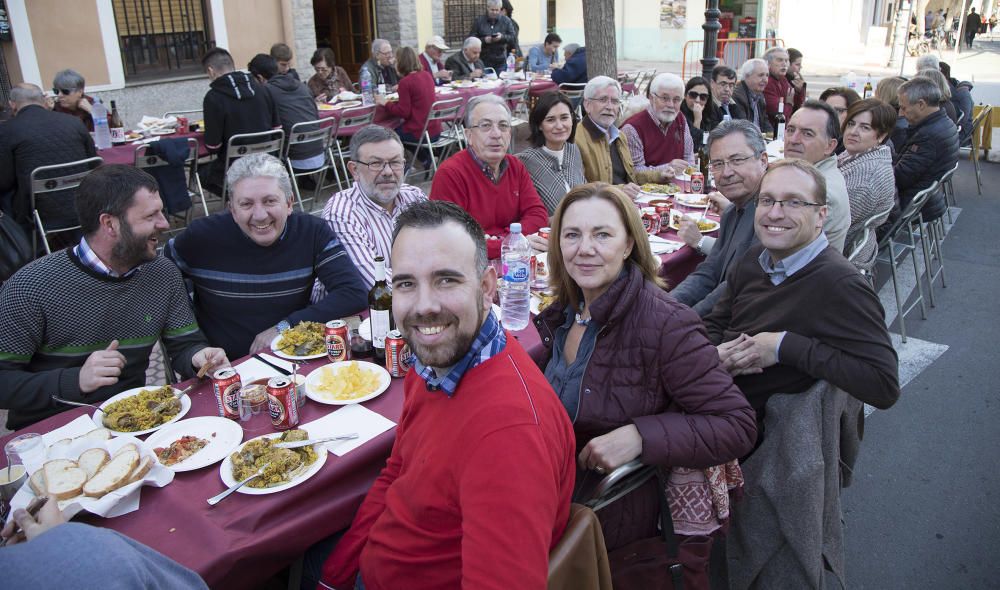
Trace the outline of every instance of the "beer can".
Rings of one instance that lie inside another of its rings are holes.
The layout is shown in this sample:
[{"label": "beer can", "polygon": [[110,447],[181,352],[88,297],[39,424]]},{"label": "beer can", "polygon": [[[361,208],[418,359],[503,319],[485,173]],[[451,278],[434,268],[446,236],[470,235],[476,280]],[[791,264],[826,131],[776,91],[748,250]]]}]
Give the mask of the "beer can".
[{"label": "beer can", "polygon": [[650,234],[658,234],[661,229],[660,225],[661,225],[660,215],[655,207],[646,207],[642,209],[642,220],[644,229]]},{"label": "beer can", "polygon": [[537,232],[539,236],[540,237],[544,239],[548,239],[550,235],[551,229],[550,227],[542,227]]},{"label": "beer can", "polygon": [[660,221],[661,231],[665,228],[670,226],[669,216],[671,208],[670,204],[663,204],[661,205],[657,205],[655,208],[660,217]]},{"label": "beer can", "polygon": [[700,172],[694,172],[690,177],[690,192],[696,194],[700,194],[704,192],[704,175]]},{"label": "beer can", "polygon": [[296,427],[299,422],[296,385],[291,378],[284,376],[276,376],[268,380],[267,385],[268,405],[272,426],[277,430],[286,430]]},{"label": "beer can", "polygon": [[327,354],[330,362],[346,361],[351,359],[351,349],[350,330],[346,321],[342,320],[333,320],[325,323],[325,339]]},{"label": "beer can", "polygon": [[189,130],[189,123],[187,118],[182,116],[176,117],[178,124],[178,129],[177,127],[178,132],[183,133],[187,133]]},{"label": "beer can", "polygon": [[387,334],[385,342],[386,346],[386,368],[392,377],[397,378],[403,378],[411,367],[411,353],[408,345],[403,338],[399,330],[392,330]]},{"label": "beer can", "polygon": [[224,368],[216,371],[212,376],[212,385],[219,411],[220,416],[234,420],[240,420],[240,405],[239,395],[242,385],[239,373],[234,368]]}]

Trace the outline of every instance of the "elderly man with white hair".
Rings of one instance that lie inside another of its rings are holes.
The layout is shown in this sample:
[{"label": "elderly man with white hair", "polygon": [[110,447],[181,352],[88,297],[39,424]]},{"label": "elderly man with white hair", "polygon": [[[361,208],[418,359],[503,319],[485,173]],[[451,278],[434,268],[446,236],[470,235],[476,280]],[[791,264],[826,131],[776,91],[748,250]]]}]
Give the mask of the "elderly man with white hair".
[{"label": "elderly man with white hair", "polygon": [[639,184],[666,181],[674,175],[658,169],[635,170],[632,152],[624,135],[616,125],[622,107],[621,86],[616,80],[606,76],[596,76],[588,82],[584,90],[583,106],[585,114],[575,135],[574,142],[580,150],[583,161],[585,179],[589,182],[605,182],[617,185],[629,196],[634,199],[638,196]]},{"label": "elderly man with white hair", "polygon": [[452,77],[457,80],[470,80],[482,77],[486,66],[480,58],[482,43],[477,37],[468,37],[465,40],[461,51],[450,56],[445,63],[445,67],[452,73]]},{"label": "elderly man with white hair", "polygon": [[682,174],[687,167],[695,163],[693,139],[685,117],[681,113],[680,107],[684,99],[685,85],[681,78],[671,73],[661,73],[653,79],[648,90],[649,105],[645,110],[635,114],[626,121],[622,129],[632,155],[634,171],[641,172],[655,170],[671,176]]},{"label": "elderly man with white hair", "polygon": [[777,128],[776,119],[779,103],[783,104],[783,114],[787,123],[794,110],[795,91],[786,75],[790,65],[789,51],[782,47],[772,47],[765,52],[764,58],[768,65],[768,80],[764,92],[767,115],[772,128]]},{"label": "elderly man with white hair", "polygon": [[[258,153],[241,158],[231,165],[225,176],[231,198],[225,210],[193,221],[187,229],[169,242],[164,252],[177,266],[193,288],[194,311],[199,325],[211,341],[224,348],[229,358],[238,358],[267,346],[280,333],[301,321],[325,322],[357,313],[367,306],[367,287],[350,257],[325,220],[309,214],[294,212],[291,183],[285,166],[273,155]],[[310,305],[310,295],[316,278],[326,287],[327,295],[317,303]]]},{"label": "elderly man with white hair", "polygon": [[919,57],[918,58],[916,64],[916,68],[918,72],[925,69],[940,70],[940,60],[937,55],[930,53]]},{"label": "elderly man with white hair", "polygon": [[739,107],[745,118],[755,124],[762,133],[767,134],[772,132],[773,128],[767,115],[766,101],[764,94],[769,78],[769,67],[766,61],[762,59],[756,58],[746,61],[740,69],[741,81],[733,92],[733,100]]},{"label": "elderly man with white hair", "polygon": [[399,83],[399,77],[395,67],[394,51],[389,41],[382,39],[376,39],[372,42],[371,51],[372,57],[361,66],[361,70],[368,70],[374,85],[385,84],[387,92],[392,92]]}]

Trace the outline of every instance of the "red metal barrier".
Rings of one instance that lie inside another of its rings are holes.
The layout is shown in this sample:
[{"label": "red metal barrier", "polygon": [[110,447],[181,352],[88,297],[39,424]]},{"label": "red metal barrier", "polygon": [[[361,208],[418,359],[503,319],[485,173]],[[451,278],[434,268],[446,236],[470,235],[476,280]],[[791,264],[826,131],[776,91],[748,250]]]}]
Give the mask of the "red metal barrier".
[{"label": "red metal barrier", "polygon": [[[786,47],[783,38],[768,38],[752,38],[718,39],[717,44],[716,57],[720,60],[720,64],[725,64],[738,72],[743,63],[752,58],[762,56],[767,49],[775,46]],[[685,81],[690,77],[701,75],[702,71],[701,59],[703,58],[704,40],[693,40],[686,42],[683,48],[682,67],[682,77]]]}]

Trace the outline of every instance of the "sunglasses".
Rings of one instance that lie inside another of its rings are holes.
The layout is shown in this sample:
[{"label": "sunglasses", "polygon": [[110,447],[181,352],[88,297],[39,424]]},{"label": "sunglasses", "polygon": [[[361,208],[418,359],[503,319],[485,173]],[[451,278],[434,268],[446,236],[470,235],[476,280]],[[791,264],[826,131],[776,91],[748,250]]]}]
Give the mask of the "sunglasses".
[{"label": "sunglasses", "polygon": [[687,97],[693,100],[697,100],[706,101],[709,99],[709,94],[705,93],[699,93],[695,91],[687,91]]}]

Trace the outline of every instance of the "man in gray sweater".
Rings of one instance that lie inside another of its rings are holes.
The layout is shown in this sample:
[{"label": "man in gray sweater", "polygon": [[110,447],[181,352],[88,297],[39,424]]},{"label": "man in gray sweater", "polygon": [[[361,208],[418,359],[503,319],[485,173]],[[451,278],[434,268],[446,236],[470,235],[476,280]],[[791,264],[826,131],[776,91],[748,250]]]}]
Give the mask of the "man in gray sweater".
[{"label": "man in gray sweater", "polygon": [[[719,124],[708,136],[709,162],[719,192],[733,205],[725,207],[722,215],[719,234],[706,259],[683,281],[670,292],[676,299],[691,307],[703,318],[710,312],[723,291],[726,274],[731,265],[736,263],[757,240],[754,233],[753,222],[756,205],[755,199],[768,164],[765,141],[757,127],[747,120],[735,119]],[[700,250],[707,249],[704,242],[700,240],[691,246]]]}]

